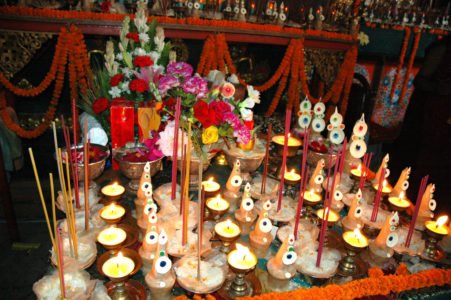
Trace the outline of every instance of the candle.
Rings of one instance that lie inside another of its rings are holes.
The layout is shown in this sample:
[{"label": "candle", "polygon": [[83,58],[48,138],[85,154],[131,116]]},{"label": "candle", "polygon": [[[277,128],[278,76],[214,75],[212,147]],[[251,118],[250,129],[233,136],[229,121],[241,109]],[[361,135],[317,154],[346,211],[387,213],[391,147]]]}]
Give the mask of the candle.
[{"label": "candle", "polygon": [[109,205],[104,207],[100,212],[100,216],[102,219],[109,220],[113,220],[122,218],[125,213],[125,211],[124,207],[114,204],[116,203],[112,203]]},{"label": "candle", "polygon": [[343,233],[343,238],[345,242],[352,246],[359,248],[364,248],[368,246],[368,240],[365,236],[360,233],[359,229],[355,229],[354,231],[348,231]]},{"label": "candle", "polygon": [[300,174],[296,173],[294,169],[293,169],[289,172],[285,172],[284,176],[285,180],[291,181],[294,182],[298,182],[301,178]]},{"label": "candle", "polygon": [[115,183],[106,186],[101,189],[102,194],[103,194],[107,196],[118,196],[124,193],[125,189],[124,187],[120,185],[117,182],[113,182]]},{"label": "candle", "polygon": [[206,203],[207,207],[212,210],[222,212],[226,211],[229,208],[230,204],[224,199],[219,195],[216,196],[218,197],[210,198],[206,201]]},{"label": "candle", "polygon": [[362,166],[360,163],[356,169],[351,169],[351,174],[357,177],[361,177],[362,175]]},{"label": "candle", "polygon": [[[391,192],[392,191],[392,187],[388,184],[386,179],[385,178],[382,184],[382,193],[387,194]],[[379,184],[375,184],[374,187],[374,189],[378,190]]]},{"label": "candle", "polygon": [[426,221],[425,223],[425,227],[431,231],[440,235],[448,235],[448,230],[446,226],[444,226],[446,223],[448,219],[448,216],[442,216],[438,218],[437,221]]},{"label": "candle", "polygon": [[[291,134],[288,134],[288,147],[297,147],[302,145],[301,141],[299,139],[292,137],[291,138]],[[285,139],[284,135],[277,135],[272,138],[272,141],[275,143],[283,146],[284,144]]]},{"label": "candle", "polygon": [[234,238],[240,235],[241,231],[239,226],[231,221],[232,220],[228,219],[227,220],[220,222],[215,225],[215,230],[216,234],[222,237],[229,238]]},{"label": "candle", "polygon": [[315,193],[313,189],[309,190],[311,191],[304,192],[304,200],[306,200],[310,202],[318,202],[322,200],[322,196],[316,193]]},{"label": "candle", "polygon": [[391,204],[397,207],[404,208],[406,208],[410,206],[410,202],[408,200],[404,199],[404,192],[400,192],[399,196],[397,197],[393,196],[388,199]]},{"label": "candle", "polygon": [[236,249],[232,251],[229,253],[227,258],[229,265],[236,269],[245,270],[250,270],[254,268],[256,266],[257,262],[257,258],[254,253],[251,252],[248,247],[243,246],[240,244],[236,244]]},{"label": "candle", "polygon": [[220,187],[220,185],[216,182],[215,182],[213,177],[211,177],[206,181],[202,181],[202,185],[204,188],[205,192],[215,192],[219,191]]},{"label": "candle", "polygon": [[133,271],[135,267],[135,263],[131,258],[125,257],[119,251],[118,255],[110,258],[103,264],[102,269],[103,273],[107,276],[111,278],[120,278],[124,277],[128,275]]},{"label": "candle", "polygon": [[123,229],[115,227],[110,227],[103,230],[98,234],[97,239],[98,242],[103,245],[111,246],[115,246],[120,244],[124,242],[126,238],[126,233]]},{"label": "candle", "polygon": [[325,209],[321,209],[317,210],[316,214],[320,219],[324,220],[326,215],[327,215],[327,211],[329,211],[328,218],[328,222],[337,222],[340,218],[339,214],[332,210],[330,210],[327,208]]}]

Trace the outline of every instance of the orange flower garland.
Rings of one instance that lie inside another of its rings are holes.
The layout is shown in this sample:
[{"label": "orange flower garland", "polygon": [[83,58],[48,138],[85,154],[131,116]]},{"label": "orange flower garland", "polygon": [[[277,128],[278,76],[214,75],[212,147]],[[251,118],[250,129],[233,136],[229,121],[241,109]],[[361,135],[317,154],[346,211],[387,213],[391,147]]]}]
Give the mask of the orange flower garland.
[{"label": "orange flower garland", "polygon": [[[293,291],[280,293],[274,292],[252,297],[245,297],[237,298],[242,300],[291,299],[316,299],[320,300],[325,299],[353,299],[371,296],[386,295],[392,292],[398,293],[410,290],[430,287],[447,285],[451,284],[451,269],[433,269],[413,274],[388,275],[384,275],[380,269],[372,269],[370,277],[365,279],[355,280],[342,285],[330,284],[324,287],[314,287],[307,289],[304,288]],[[175,298],[175,300],[188,300],[187,296],[183,295]],[[213,295],[207,295],[205,299],[214,299]],[[196,299],[202,299],[201,297],[195,298]]]},{"label": "orange flower garland", "polygon": [[404,79],[402,87],[400,96],[399,101],[401,101],[404,99],[407,89],[409,80],[409,76],[412,69],[413,65],[419,45],[421,38],[421,31],[417,31],[416,33],[415,31],[415,37],[413,47],[411,52]]},{"label": "orange flower garland", "polygon": [[399,80],[400,74],[401,71],[404,63],[405,57],[407,51],[407,47],[409,43],[411,31],[409,27],[405,27],[405,34],[402,47],[401,54],[399,59],[399,63],[396,71],[394,80],[391,88],[390,97],[390,101],[393,102],[393,97]]},{"label": "orange flower garland", "polygon": [[[70,26],[69,33],[66,28],[62,26],[56,48],[55,55],[52,64],[51,69],[44,80],[45,84],[41,83],[38,88],[27,90],[17,88],[8,81],[4,82],[0,81],[7,88],[14,93],[21,96],[35,96],[45,90],[45,86],[49,86],[52,81],[55,81],[54,90],[49,105],[48,109],[44,116],[44,121],[37,127],[31,130],[25,130],[10,117],[6,110],[6,98],[4,92],[0,94],[0,116],[7,127],[21,137],[26,138],[36,138],[45,132],[49,127],[50,122],[54,119],[58,103],[61,96],[62,89],[64,84],[66,66],[68,64],[70,85],[71,98],[77,99],[78,94],[77,85],[77,81],[82,92],[87,92],[87,75],[91,73],[86,48],[81,31],[74,26]],[[55,80],[50,80],[51,75],[54,71]],[[0,72],[0,79],[4,77]]]}]

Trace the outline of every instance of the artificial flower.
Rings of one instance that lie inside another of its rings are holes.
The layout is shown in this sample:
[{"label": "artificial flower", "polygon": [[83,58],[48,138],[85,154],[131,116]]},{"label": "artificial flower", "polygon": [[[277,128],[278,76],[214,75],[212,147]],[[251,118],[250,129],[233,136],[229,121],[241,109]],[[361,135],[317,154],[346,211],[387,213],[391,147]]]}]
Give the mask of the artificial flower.
[{"label": "artificial flower", "polygon": [[139,34],[134,32],[130,32],[126,34],[126,37],[131,40],[135,42],[139,42]]},{"label": "artificial flower", "polygon": [[151,161],[158,159],[162,157],[163,157],[163,153],[158,149],[158,147],[157,143],[159,139],[159,135],[154,131],[153,130],[150,134],[151,138],[145,140],[143,143],[145,146],[149,151],[148,156],[148,160]]},{"label": "artificial flower", "polygon": [[251,137],[250,130],[245,126],[243,125],[238,128],[239,129],[234,129],[233,136],[237,138],[237,142],[239,143],[246,144],[250,142]]},{"label": "artificial flower", "polygon": [[[156,143],[159,147],[164,156],[172,156],[173,154],[174,133],[175,127],[175,123],[173,120],[168,122],[164,130],[159,133],[159,139]],[[178,152],[177,157],[181,157],[182,150],[184,145],[182,145],[182,134],[184,135],[184,139],[186,145],[188,139],[187,134],[179,128],[178,135]]]},{"label": "artificial flower", "polygon": [[124,77],[124,75],[120,73],[118,74],[117,74],[112,77],[111,77],[110,81],[110,85],[113,87],[118,85],[119,83],[123,81]]},{"label": "artificial flower", "polygon": [[108,99],[104,97],[99,97],[101,98],[98,98],[93,102],[92,107],[93,112],[97,114],[97,115],[101,113],[106,110],[109,106],[109,104]]},{"label": "artificial flower", "polygon": [[202,140],[203,144],[211,144],[217,142],[219,137],[218,134],[218,128],[215,126],[210,126],[210,127],[203,129],[202,136]]},{"label": "artificial flower", "polygon": [[252,99],[254,102],[255,103],[259,104],[260,102],[260,92],[258,90],[254,89],[252,85],[247,85],[247,88],[248,98]]},{"label": "artificial flower", "polygon": [[185,93],[189,93],[195,95],[197,99],[204,98],[206,95],[208,91],[208,84],[206,80],[202,78],[197,76],[195,76],[188,78],[183,84],[183,90]]},{"label": "artificial flower", "polygon": [[159,79],[158,84],[158,92],[159,90],[161,96],[166,96],[168,90],[172,88],[177,87],[180,85],[179,79],[177,77],[170,75],[166,76],[163,76]]},{"label": "artificial flower", "polygon": [[139,33],[139,40],[144,43],[148,43],[150,39],[149,35],[146,33]]},{"label": "artificial flower", "polygon": [[234,74],[230,75],[227,79],[227,81],[233,84],[239,84],[239,80],[236,74]]},{"label": "artificial flower", "polygon": [[144,92],[147,90],[147,86],[145,81],[141,79],[135,79],[131,81],[129,85],[130,90],[137,92],[143,93]]},{"label": "artificial flower", "polygon": [[[161,56],[161,54],[159,52],[155,51],[151,51],[149,54],[149,55],[154,62],[154,63],[158,62]],[[164,72],[164,67],[162,67],[162,68]]]},{"label": "artificial flower", "polygon": [[110,89],[108,93],[114,98],[122,96],[121,95],[121,89],[119,87],[115,86]]},{"label": "artificial flower", "polygon": [[133,54],[136,56],[144,56],[146,55],[146,51],[142,48],[139,47],[137,48],[133,51]]},{"label": "artificial flower", "polygon": [[193,68],[190,64],[183,62],[173,62],[175,63],[170,63],[167,67],[167,74],[172,75],[180,76],[186,78],[191,77],[193,72]]},{"label": "artificial flower", "polygon": [[133,64],[137,67],[143,68],[144,67],[148,67],[153,65],[153,62],[150,56],[136,56],[133,61]]},{"label": "artificial flower", "polygon": [[158,81],[160,77],[160,72],[158,68],[148,67],[144,67],[146,68],[140,68],[139,72],[134,71],[133,73],[136,77],[137,78],[143,80],[147,87],[148,85],[152,83],[158,82]]},{"label": "artificial flower", "polygon": [[208,128],[214,124],[215,124],[216,118],[216,113],[214,110],[210,109],[208,104],[204,101],[201,100],[197,101],[193,108],[194,113],[194,117],[200,122],[205,129]]},{"label": "artificial flower", "polygon": [[124,81],[123,83],[122,81],[121,87],[122,91],[124,91],[126,93],[130,93],[130,89],[129,86],[130,82],[128,81]]},{"label": "artificial flower", "polygon": [[231,83],[226,82],[222,87],[221,90],[221,95],[225,98],[232,98],[235,93],[235,88],[233,84]]},{"label": "artificial flower", "polygon": [[231,112],[233,109],[229,104],[223,101],[213,101],[209,103],[209,109],[215,112],[215,115],[216,119],[214,123],[217,125],[224,121],[224,114],[228,112]]},{"label": "artificial flower", "polygon": [[249,109],[245,108],[240,108],[240,112],[241,116],[243,119],[243,120],[248,121],[252,121],[253,119],[253,111]]}]

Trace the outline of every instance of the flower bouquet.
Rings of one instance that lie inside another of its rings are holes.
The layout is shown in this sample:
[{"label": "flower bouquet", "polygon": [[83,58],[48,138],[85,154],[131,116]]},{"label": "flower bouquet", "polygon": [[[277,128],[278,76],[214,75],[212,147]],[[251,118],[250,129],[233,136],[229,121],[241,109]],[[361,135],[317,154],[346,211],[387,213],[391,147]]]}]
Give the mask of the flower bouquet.
[{"label": "flower bouquet", "polygon": [[165,123],[161,118],[161,110],[162,106],[161,99],[154,94],[161,76],[165,73],[165,69],[169,62],[171,45],[164,42],[165,37],[163,29],[157,25],[155,19],[149,24],[146,12],[146,3],[139,1],[137,12],[132,22],[127,15],[124,19],[120,33],[120,40],[116,44],[111,41],[107,42],[105,58],[105,68],[100,68],[96,71],[91,85],[91,89],[81,103],[81,108],[96,118],[110,137],[113,148],[121,147],[128,143],[138,141],[139,145],[144,144],[148,149],[144,154],[142,150],[127,155],[131,161],[142,160],[154,160],[164,156],[158,149],[157,142],[159,137],[158,132],[164,128]]}]

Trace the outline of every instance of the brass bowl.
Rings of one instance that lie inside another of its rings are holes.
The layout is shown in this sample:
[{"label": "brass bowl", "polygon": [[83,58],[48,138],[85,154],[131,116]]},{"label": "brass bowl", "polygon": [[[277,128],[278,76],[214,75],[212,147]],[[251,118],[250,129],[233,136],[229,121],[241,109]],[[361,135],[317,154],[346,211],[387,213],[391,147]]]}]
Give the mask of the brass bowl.
[{"label": "brass bowl", "polygon": [[[134,147],[136,148],[126,149],[126,151],[116,152],[114,158],[118,161],[120,170],[125,176],[131,180],[128,184],[128,187],[133,191],[137,191],[139,187],[139,181],[143,172],[145,164],[149,161],[139,162],[130,162],[122,159],[126,154],[137,150],[138,149],[146,149],[143,147]],[[153,176],[161,169],[162,165],[162,158],[150,161],[150,175]]]},{"label": "brass bowl", "polygon": [[331,153],[324,153],[316,152],[312,150],[309,149],[308,153],[307,154],[307,160],[308,164],[312,166],[316,166],[319,160],[324,159],[326,169],[330,168],[334,166],[337,160],[337,154],[335,153],[329,154]]},{"label": "brass bowl", "polygon": [[[94,180],[100,176],[103,172],[105,167],[106,159],[110,156],[110,152],[108,148],[104,146],[96,144],[90,144],[90,148],[98,148],[106,153],[106,156],[98,161],[94,162],[90,162],[88,166],[89,174],[90,186],[95,186]],[[78,163],[77,169],[78,179],[80,182],[84,181],[84,164]],[[76,146],[71,146],[71,150],[78,150],[83,148],[83,144],[79,144]],[[68,156],[67,153],[67,148],[62,148],[62,155]],[[65,162],[63,159],[63,163],[65,166]]]},{"label": "brass bowl", "polygon": [[[265,148],[257,149],[257,145],[251,150],[244,150],[240,148],[233,144],[229,150],[226,146],[223,150],[227,162],[230,168],[233,168],[236,160],[240,160],[240,171],[243,173],[250,173],[255,172],[259,168],[262,163],[265,156]],[[262,139],[254,144],[259,145],[266,144]],[[237,147],[240,150],[234,153]]]},{"label": "brass bowl", "polygon": [[[299,141],[299,145],[296,145],[292,146],[288,145],[287,150],[287,157],[292,157],[296,156],[298,150],[302,145],[302,141],[294,137],[290,137]],[[276,146],[277,152],[280,157],[284,156],[283,155],[283,151],[284,145],[274,141],[276,137],[281,136],[284,138],[284,135],[277,135],[272,138],[272,144],[273,142]]]},{"label": "brass bowl", "polygon": [[134,268],[131,273],[126,276],[118,278],[109,278],[113,282],[121,282],[125,281],[129,278],[135,274],[141,269],[142,265],[142,260],[139,254],[134,250],[126,248],[118,250],[112,250],[104,253],[98,258],[96,266],[97,266],[97,271],[103,276],[108,276],[103,273],[102,267],[107,260],[113,257],[117,256],[118,252],[122,253],[124,257],[127,257],[133,260],[134,264]]}]

